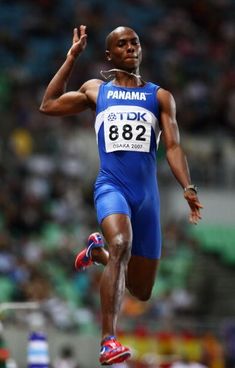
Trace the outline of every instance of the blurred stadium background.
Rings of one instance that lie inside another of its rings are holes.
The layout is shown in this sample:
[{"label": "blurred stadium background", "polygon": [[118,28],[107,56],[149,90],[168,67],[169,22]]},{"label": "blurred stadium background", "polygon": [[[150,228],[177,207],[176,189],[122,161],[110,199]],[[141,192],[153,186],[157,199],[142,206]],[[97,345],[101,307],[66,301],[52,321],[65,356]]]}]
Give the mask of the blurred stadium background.
[{"label": "blurred stadium background", "polygon": [[[0,114],[1,118],[0,143],[0,300],[1,337],[0,342],[0,367],[25,367],[27,363],[27,341],[30,331],[43,329],[48,337],[51,366],[59,368],[61,355],[72,355],[77,365],[66,365],[70,368],[92,368],[98,366],[100,312],[98,291],[101,268],[95,267],[86,273],[77,274],[73,268],[74,254],[83,247],[89,233],[98,230],[93,204],[92,189],[98,167],[98,160],[93,125],[93,115],[88,113],[66,118],[52,118],[41,115],[38,110],[46,85],[63,61],[70,45],[74,26],[86,24],[88,28],[88,46],[76,66],[68,89],[76,89],[89,78],[99,78],[99,71],[108,67],[104,62],[104,38],[117,25],[129,25],[139,33],[143,48],[142,74],[144,79],[153,81],[172,92],[176,100],[183,147],[187,153],[193,180],[199,187],[200,198],[204,206],[202,223],[195,227],[187,223],[188,208],[182,197],[182,192],[172,176],[165,160],[163,146],[159,149],[158,171],[162,205],[163,257],[152,299],[147,303],[139,303],[126,294],[119,326],[121,339],[133,347],[134,357],[125,367],[145,368],[169,367],[180,357],[199,362],[210,368],[235,368],[235,141],[235,4],[234,0],[41,0],[0,0]],[[39,302],[41,308],[23,310],[17,307],[29,302]]]}]

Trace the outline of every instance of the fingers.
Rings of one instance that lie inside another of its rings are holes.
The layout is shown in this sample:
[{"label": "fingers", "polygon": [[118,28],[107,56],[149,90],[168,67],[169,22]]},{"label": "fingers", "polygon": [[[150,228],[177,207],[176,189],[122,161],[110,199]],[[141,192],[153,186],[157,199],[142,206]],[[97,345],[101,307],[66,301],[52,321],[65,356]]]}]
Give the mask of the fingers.
[{"label": "fingers", "polygon": [[194,214],[191,213],[189,216],[189,220],[191,224],[197,225],[200,220],[200,218]]},{"label": "fingers", "polygon": [[196,225],[202,218],[200,211],[200,210],[204,208],[202,204],[199,201],[197,196],[195,195],[185,195],[185,199],[186,199],[190,207],[191,211],[189,218],[190,223],[194,224]]},{"label": "fingers", "polygon": [[200,211],[201,208],[204,208],[200,205],[201,206],[192,206],[191,204],[190,209],[191,207],[190,222],[196,224],[197,224],[200,219],[201,221],[202,217]]},{"label": "fingers", "polygon": [[74,28],[73,33],[73,44],[79,41],[78,30],[77,28]]},{"label": "fingers", "polygon": [[192,224],[197,225],[199,221],[199,218],[191,214],[190,214],[189,218],[189,222]]},{"label": "fingers", "polygon": [[200,211],[201,208],[203,208],[201,204],[199,203],[200,206],[197,206],[195,203],[194,206],[192,204],[190,205],[191,211],[189,218],[189,221],[194,224],[197,224],[202,218]]},{"label": "fingers", "polygon": [[202,204],[199,202],[198,201],[196,202],[189,200],[188,199],[188,203],[191,209],[192,210],[196,210],[201,211],[199,210],[204,208]]},{"label": "fingers", "polygon": [[85,25],[81,25],[80,28],[80,37],[84,36],[85,34],[86,36],[86,26]]},{"label": "fingers", "polygon": [[191,223],[196,225],[202,218],[200,211],[201,207],[202,208],[201,204],[199,208],[199,206],[192,206],[191,204],[190,209],[191,207],[191,212],[189,216],[189,219],[190,223]]},{"label": "fingers", "polygon": [[194,202],[193,200],[192,203],[194,205],[198,208],[203,209],[204,208],[202,204],[198,201]]},{"label": "fingers", "polygon": [[[78,32],[78,28],[74,28],[73,33],[73,40],[72,45],[70,49],[67,54],[68,57],[72,56],[75,58],[85,49],[87,42],[86,26],[82,25],[79,27],[79,31]],[[80,31],[80,35],[79,33]]]},{"label": "fingers", "polygon": [[80,36],[78,32],[78,28],[74,28],[73,33],[73,44],[77,42],[81,39],[83,39],[86,35],[86,27],[85,25],[81,25],[79,28]]}]

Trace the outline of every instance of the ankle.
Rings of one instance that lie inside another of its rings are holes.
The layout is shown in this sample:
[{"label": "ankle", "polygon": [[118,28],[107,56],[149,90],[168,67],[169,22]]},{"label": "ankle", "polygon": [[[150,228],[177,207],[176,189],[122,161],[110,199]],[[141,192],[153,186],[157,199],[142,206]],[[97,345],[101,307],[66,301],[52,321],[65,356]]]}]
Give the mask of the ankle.
[{"label": "ankle", "polygon": [[116,339],[116,336],[114,335],[105,335],[102,337],[101,344],[101,345],[105,342],[112,339]]}]

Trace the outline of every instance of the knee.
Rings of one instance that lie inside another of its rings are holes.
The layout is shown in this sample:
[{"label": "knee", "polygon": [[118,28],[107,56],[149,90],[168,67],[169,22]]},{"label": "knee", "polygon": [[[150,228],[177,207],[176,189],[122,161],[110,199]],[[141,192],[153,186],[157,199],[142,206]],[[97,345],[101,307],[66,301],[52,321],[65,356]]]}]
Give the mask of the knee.
[{"label": "knee", "polygon": [[114,237],[110,243],[109,246],[110,259],[118,261],[122,261],[123,260],[128,261],[130,257],[131,245],[131,241],[123,236],[122,234],[118,234],[120,235]]},{"label": "knee", "polygon": [[151,298],[152,290],[153,289],[147,289],[131,288],[131,287],[127,285],[127,287],[130,293],[136,298],[141,301],[147,301]]},{"label": "knee", "polygon": [[140,293],[138,296],[138,299],[141,301],[146,301],[150,300],[152,292],[151,291],[147,291],[147,292]]}]

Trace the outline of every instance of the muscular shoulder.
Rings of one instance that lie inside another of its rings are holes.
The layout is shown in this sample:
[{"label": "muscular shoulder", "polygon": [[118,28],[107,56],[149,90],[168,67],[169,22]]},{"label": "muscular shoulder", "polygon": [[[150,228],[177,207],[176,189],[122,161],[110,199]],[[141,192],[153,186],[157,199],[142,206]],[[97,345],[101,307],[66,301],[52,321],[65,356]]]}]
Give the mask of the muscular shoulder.
[{"label": "muscular shoulder", "polygon": [[90,90],[96,91],[100,88],[99,87],[103,82],[102,80],[98,79],[91,79],[87,81],[80,87],[79,91],[83,93],[87,93],[87,91],[92,91]]},{"label": "muscular shoulder", "polygon": [[169,91],[162,88],[160,88],[157,92],[157,96],[160,106],[162,110],[175,109],[175,101],[173,96]]},{"label": "muscular shoulder", "polygon": [[80,92],[86,96],[88,102],[91,109],[95,110],[96,106],[97,99],[100,85],[104,82],[103,81],[98,79],[92,79],[90,80],[89,80],[82,85],[79,91]]},{"label": "muscular shoulder", "polygon": [[162,104],[169,102],[167,103],[174,101],[174,97],[173,96],[169,91],[162,88],[159,88],[157,92],[157,97],[160,103],[164,103]]}]

